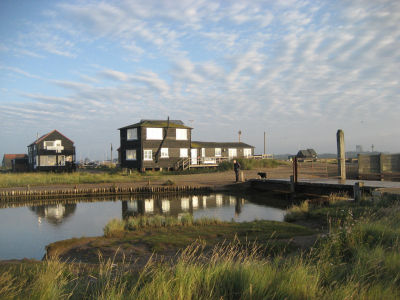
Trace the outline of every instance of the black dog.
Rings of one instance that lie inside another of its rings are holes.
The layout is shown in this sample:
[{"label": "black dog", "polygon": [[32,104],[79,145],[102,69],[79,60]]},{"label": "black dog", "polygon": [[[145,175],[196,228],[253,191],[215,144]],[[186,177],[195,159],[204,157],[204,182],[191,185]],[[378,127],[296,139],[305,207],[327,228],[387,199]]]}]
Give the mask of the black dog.
[{"label": "black dog", "polygon": [[257,173],[260,177],[260,179],[266,179],[267,177],[267,173],[265,172],[259,172]]}]

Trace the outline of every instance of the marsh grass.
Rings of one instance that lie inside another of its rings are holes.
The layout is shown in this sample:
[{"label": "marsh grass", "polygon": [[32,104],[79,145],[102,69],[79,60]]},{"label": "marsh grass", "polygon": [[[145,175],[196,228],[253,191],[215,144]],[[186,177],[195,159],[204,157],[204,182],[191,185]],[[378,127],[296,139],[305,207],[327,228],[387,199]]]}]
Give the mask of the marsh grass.
[{"label": "marsh grass", "polygon": [[[327,197],[319,199],[313,200],[306,200],[298,204],[294,204],[286,210],[285,221],[292,222],[298,220],[325,218],[329,211],[331,212],[334,211],[337,215],[337,208],[341,208],[343,213],[343,208],[348,207],[354,206],[355,203],[349,202],[349,196],[345,193],[332,193]],[[340,214],[340,217],[343,217],[343,214]]]},{"label": "marsh grass", "polygon": [[181,215],[178,217],[158,215],[152,216],[147,216],[131,217],[125,220],[113,219],[107,223],[103,230],[105,237],[111,237],[120,236],[124,230],[128,231],[132,231],[144,229],[157,228],[171,227],[176,226],[200,226],[213,225],[222,223],[221,221],[215,218],[209,218],[205,217],[195,220],[191,214],[187,213]]},{"label": "marsh grass", "polygon": [[128,174],[120,172],[115,172],[111,171],[109,172],[99,172],[95,173],[87,172],[61,173],[14,173],[0,174],[0,188],[32,186],[45,185],[72,184],[99,183],[128,182],[144,180],[151,178],[158,178],[159,174],[152,172],[143,173],[135,172]]}]

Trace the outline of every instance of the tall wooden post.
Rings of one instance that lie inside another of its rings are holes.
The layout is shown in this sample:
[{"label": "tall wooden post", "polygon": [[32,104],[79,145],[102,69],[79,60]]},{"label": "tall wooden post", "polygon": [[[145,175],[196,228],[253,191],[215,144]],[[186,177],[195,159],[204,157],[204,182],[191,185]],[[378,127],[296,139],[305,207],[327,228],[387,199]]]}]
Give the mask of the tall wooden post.
[{"label": "tall wooden post", "polygon": [[298,161],[296,155],[293,159],[293,175],[294,183],[297,183],[298,181]]},{"label": "tall wooden post", "polygon": [[266,153],[266,133],[264,130],[264,148],[263,155],[267,154]]},{"label": "tall wooden post", "polygon": [[340,179],[342,180],[346,180],[346,175],[345,156],[345,151],[344,138],[344,134],[342,130],[340,128],[337,132],[337,149],[338,169],[338,174]]}]

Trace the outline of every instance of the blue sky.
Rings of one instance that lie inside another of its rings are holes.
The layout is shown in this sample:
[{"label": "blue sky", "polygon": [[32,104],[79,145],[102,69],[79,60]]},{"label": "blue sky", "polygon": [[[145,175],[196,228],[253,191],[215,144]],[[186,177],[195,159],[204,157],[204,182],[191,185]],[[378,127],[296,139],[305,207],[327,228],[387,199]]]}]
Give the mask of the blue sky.
[{"label": "blue sky", "polygon": [[267,131],[267,153],[295,153],[302,148],[314,148],[319,153],[336,151],[335,133],[339,128],[345,131],[346,150],[353,150],[359,144],[369,151],[372,143],[378,151],[400,152],[399,116],[400,112],[400,1],[359,0],[349,1],[203,1],[184,0],[180,1],[44,1],[1,0],[0,6],[0,153],[24,153],[36,136],[57,129],[76,142],[78,158],[104,159],[112,142],[115,150],[119,144],[118,128],[145,119],[180,119],[193,128],[193,139],[208,141],[237,141],[237,131],[242,130],[242,140],[255,146],[258,153],[263,152],[263,132]]}]

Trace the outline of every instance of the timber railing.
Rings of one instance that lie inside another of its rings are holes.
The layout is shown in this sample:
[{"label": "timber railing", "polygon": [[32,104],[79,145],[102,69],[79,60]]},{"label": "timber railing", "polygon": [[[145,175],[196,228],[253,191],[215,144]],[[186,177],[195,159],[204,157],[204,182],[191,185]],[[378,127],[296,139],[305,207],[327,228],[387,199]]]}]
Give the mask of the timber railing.
[{"label": "timber railing", "polygon": [[174,169],[177,170],[185,170],[189,168],[190,168],[190,159],[191,159],[189,156],[188,158],[184,158],[178,161],[175,165]]},{"label": "timber railing", "polygon": [[23,190],[1,191],[0,194],[0,202],[6,202],[10,199],[45,199],[58,198],[81,197],[103,196],[108,195],[127,195],[138,194],[165,193],[188,192],[207,192],[211,191],[211,187],[195,186],[152,186],[130,187],[120,187],[112,186],[114,187],[96,188],[79,188],[58,190],[54,189],[48,190]]}]

